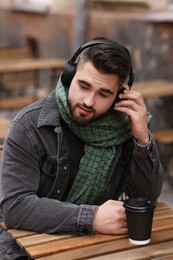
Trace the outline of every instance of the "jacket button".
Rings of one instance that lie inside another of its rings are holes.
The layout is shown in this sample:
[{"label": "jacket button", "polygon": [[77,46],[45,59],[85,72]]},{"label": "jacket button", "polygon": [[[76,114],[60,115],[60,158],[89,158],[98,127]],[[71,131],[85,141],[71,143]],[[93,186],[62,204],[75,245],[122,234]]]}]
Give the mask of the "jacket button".
[{"label": "jacket button", "polygon": [[57,190],[57,193],[60,194],[60,190]]},{"label": "jacket button", "polygon": [[68,167],[64,166],[64,170],[68,169],[66,168]]}]

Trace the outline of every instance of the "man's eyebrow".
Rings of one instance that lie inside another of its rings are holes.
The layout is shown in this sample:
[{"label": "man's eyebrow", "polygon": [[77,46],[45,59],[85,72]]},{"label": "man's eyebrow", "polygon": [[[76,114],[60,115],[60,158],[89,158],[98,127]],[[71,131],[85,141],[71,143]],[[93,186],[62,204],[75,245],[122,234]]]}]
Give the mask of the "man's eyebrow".
[{"label": "man's eyebrow", "polygon": [[[101,88],[100,87],[99,92],[102,92],[113,95],[114,93],[109,89],[105,88]],[[84,80],[80,80],[79,78],[79,81],[78,79],[79,83],[87,85],[87,86],[91,87],[91,84]]]},{"label": "man's eyebrow", "polygon": [[104,92],[112,95],[115,94],[109,89],[102,88],[101,87],[100,92]]},{"label": "man's eyebrow", "polygon": [[88,86],[91,86],[91,84],[84,80],[79,80],[81,79],[77,80],[80,82],[78,83],[84,84]]}]

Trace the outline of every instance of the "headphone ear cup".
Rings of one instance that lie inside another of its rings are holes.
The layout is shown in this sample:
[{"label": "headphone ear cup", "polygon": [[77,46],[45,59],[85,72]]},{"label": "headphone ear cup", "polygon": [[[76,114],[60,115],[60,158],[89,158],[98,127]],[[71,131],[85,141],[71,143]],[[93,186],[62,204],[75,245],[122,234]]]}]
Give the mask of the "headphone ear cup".
[{"label": "headphone ear cup", "polygon": [[65,85],[69,87],[74,76],[76,71],[77,63],[74,63],[70,62],[65,65],[64,70],[61,76],[61,80],[63,84],[64,85]]}]

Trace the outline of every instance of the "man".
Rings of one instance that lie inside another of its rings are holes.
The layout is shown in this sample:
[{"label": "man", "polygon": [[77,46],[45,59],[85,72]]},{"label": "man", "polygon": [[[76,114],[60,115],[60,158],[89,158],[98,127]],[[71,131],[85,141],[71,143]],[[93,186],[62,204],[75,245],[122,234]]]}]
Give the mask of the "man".
[{"label": "man", "polygon": [[23,109],[15,118],[4,143],[1,171],[1,209],[4,221],[9,227],[25,229],[48,233],[72,233],[80,235],[99,233],[108,234],[127,234],[126,219],[122,199],[129,197],[146,197],[155,201],[160,194],[163,180],[163,172],[155,142],[148,128],[148,124],[150,119],[143,99],[140,93],[127,88],[124,91],[123,84],[129,77],[128,84],[131,88],[133,81],[133,73],[130,55],[127,49],[123,46],[110,40],[100,38],[85,44],[74,55],[65,68],[56,88],[49,96]]}]

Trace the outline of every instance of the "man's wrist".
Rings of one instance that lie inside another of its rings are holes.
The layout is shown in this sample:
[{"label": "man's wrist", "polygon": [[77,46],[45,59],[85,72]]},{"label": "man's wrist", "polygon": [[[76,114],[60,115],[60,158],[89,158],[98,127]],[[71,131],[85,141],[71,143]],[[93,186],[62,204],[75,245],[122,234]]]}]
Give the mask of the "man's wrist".
[{"label": "man's wrist", "polygon": [[143,148],[149,148],[149,147],[151,143],[151,134],[149,130],[149,135],[148,142],[145,143],[147,144],[143,144],[139,143],[135,138],[134,140],[135,144],[140,147]]}]

